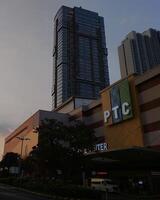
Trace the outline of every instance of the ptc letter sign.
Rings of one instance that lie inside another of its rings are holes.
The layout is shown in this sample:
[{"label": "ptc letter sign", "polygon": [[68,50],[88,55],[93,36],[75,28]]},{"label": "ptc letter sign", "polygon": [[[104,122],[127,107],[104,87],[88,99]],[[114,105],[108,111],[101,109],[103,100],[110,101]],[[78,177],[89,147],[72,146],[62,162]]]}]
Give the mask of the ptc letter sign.
[{"label": "ptc letter sign", "polygon": [[[108,126],[108,123],[111,125],[112,124],[118,123],[124,120],[126,120],[132,117],[133,117],[132,107],[131,100],[130,90],[128,81],[127,79],[112,87],[110,91],[110,100],[109,98],[110,104],[110,109],[105,111],[104,112],[104,121]],[[109,119],[110,119],[110,123],[109,123]]]}]

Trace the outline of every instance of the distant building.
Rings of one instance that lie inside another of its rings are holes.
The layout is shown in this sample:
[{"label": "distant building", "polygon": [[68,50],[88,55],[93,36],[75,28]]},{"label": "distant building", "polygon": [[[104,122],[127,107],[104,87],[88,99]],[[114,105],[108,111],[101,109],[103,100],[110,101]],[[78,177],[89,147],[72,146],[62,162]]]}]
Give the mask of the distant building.
[{"label": "distant building", "polygon": [[[72,96],[84,99],[96,99],[99,95],[99,91],[109,85],[109,79],[108,68],[106,43],[103,17],[99,17],[98,13],[86,10],[79,7],[70,8],[63,5],[58,11],[54,19],[54,36],[53,59],[53,75],[52,98],[52,106],[53,110],[61,105],[66,101]],[[83,104],[84,100],[80,103]]]},{"label": "distant building", "polygon": [[160,64],[160,31],[159,31],[152,29],[147,29],[149,30],[142,32],[144,33],[137,33],[134,31],[130,32],[122,42],[118,49],[119,59],[120,63],[121,77],[123,78],[130,74],[135,73],[142,74],[149,69],[150,69],[159,64]]}]

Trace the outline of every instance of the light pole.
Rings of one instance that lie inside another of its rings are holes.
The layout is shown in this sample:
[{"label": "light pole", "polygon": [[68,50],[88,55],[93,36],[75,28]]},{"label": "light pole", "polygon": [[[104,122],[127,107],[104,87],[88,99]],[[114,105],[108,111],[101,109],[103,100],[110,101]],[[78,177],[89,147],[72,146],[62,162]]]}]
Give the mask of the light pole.
[{"label": "light pole", "polygon": [[21,150],[20,155],[22,159],[23,149],[23,148],[24,140],[28,141],[26,140],[30,140],[30,138],[24,137],[15,137],[20,140],[21,140]]},{"label": "light pole", "polygon": [[22,161],[23,151],[23,147],[24,141],[30,140],[30,138],[24,137],[15,137],[20,140],[21,140],[21,145],[20,158],[21,158],[20,163],[20,172],[21,176],[23,176],[22,173],[23,175],[22,170]]}]

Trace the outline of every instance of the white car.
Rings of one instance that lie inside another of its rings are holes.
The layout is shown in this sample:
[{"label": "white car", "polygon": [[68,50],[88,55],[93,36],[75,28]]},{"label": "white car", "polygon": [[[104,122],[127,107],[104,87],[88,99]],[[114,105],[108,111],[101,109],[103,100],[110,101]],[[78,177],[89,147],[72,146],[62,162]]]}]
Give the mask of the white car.
[{"label": "white car", "polygon": [[110,179],[96,178],[92,178],[91,181],[91,187],[98,190],[112,192],[118,192],[119,190],[119,188],[117,184],[113,183],[114,182]]}]

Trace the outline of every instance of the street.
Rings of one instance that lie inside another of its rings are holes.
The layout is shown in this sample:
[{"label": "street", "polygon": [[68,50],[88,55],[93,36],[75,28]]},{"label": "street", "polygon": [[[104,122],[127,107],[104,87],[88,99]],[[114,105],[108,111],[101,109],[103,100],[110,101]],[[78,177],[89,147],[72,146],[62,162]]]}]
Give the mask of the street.
[{"label": "street", "polygon": [[0,184],[0,200],[46,200],[50,198],[40,196],[35,194],[29,193],[31,192],[21,191],[17,190],[15,187],[3,185]]}]

